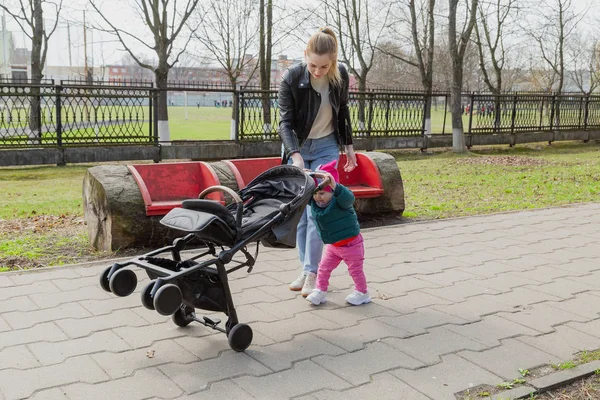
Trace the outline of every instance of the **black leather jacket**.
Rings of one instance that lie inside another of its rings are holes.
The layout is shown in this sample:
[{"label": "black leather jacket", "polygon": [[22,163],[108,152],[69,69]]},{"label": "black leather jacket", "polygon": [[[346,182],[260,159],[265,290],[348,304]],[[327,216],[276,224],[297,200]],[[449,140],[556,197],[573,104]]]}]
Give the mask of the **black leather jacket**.
[{"label": "black leather jacket", "polygon": [[[321,100],[319,93],[312,88],[310,81],[310,75],[306,64],[301,64],[289,68],[283,75],[278,96],[280,115],[279,134],[285,149],[283,160],[284,164],[291,154],[299,151],[309,134],[318,112]],[[329,99],[332,107],[334,132],[340,146],[352,144],[352,130],[348,106],[349,76],[346,69],[343,65],[337,64],[343,81],[341,87],[330,85]]]}]

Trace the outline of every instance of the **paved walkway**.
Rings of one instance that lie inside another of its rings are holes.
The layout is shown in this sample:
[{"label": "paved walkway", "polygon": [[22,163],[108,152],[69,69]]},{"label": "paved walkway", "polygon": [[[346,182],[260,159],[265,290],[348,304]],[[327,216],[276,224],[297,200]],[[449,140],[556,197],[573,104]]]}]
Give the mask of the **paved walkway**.
[{"label": "paved walkway", "polygon": [[225,336],[197,324],[178,329],[169,319],[142,307],[138,294],[119,299],[99,288],[97,276],[107,264],[66,268],[20,274],[0,274],[0,399],[194,399],[372,399],[433,400],[454,399],[454,393],[479,384],[496,384],[519,376],[518,369],[566,360],[579,350],[600,348],[600,203],[379,228],[364,230],[367,248],[366,272],[374,302],[364,307],[348,307],[343,300],[352,285],[343,267],[334,272],[328,304],[316,308],[286,288],[298,272],[295,250],[263,250],[253,273],[234,272],[232,286],[240,320],[251,324],[256,338],[245,354],[230,350]]}]

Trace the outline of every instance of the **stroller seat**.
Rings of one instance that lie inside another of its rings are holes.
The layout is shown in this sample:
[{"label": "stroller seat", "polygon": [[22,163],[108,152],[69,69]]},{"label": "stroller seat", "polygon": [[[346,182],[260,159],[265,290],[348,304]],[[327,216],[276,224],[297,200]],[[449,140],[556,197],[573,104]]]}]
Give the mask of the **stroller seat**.
[{"label": "stroller seat", "polygon": [[174,209],[161,220],[162,224],[190,233],[194,233],[199,239],[209,240],[219,245],[233,246],[237,240],[244,240],[270,220],[278,213],[283,202],[274,198],[263,198],[244,205],[241,223],[241,229],[238,233],[235,214],[238,207],[226,207],[216,201],[211,200],[197,199],[184,200],[181,208]]}]

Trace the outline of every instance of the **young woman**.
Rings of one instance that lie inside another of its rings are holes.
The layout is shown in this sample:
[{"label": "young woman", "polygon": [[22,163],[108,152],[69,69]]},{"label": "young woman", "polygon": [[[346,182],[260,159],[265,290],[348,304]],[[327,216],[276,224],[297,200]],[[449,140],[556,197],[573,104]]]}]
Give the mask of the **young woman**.
[{"label": "young woman", "polygon": [[[317,166],[338,160],[340,150],[344,150],[348,158],[344,169],[349,172],[357,166],[352,143],[352,131],[348,107],[349,76],[345,67],[337,64],[338,50],[338,43],[334,32],[329,28],[323,28],[309,38],[305,52],[305,63],[289,68],[283,76],[279,91],[278,100],[280,115],[279,134],[283,143],[283,163],[293,164],[298,167],[314,170]],[[308,205],[297,228],[297,243],[302,270],[300,276],[290,284],[290,289],[301,293],[305,297],[309,295],[315,287],[316,275],[323,247],[309,206]]]}]

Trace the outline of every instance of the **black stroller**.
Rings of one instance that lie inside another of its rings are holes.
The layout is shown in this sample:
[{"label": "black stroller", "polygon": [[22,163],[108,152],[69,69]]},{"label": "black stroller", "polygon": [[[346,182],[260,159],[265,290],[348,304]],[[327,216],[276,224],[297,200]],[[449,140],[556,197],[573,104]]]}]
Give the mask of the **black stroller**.
[{"label": "black stroller", "polygon": [[[228,282],[228,274],[248,266],[247,272],[251,271],[258,255],[259,242],[268,247],[293,248],[296,243],[296,229],[303,211],[314,191],[323,186],[326,182],[316,187],[312,175],[294,166],[282,165],[267,170],[257,177],[238,193],[224,186],[213,186],[201,192],[198,199],[183,200],[182,207],[171,210],[161,221],[163,225],[186,232],[186,236],[176,239],[173,244],[134,258],[124,263],[117,263],[106,269],[100,277],[100,284],[104,290],[111,292],[118,296],[127,296],[134,292],[137,285],[137,276],[128,266],[134,265],[145,269],[151,280],[141,291],[141,301],[146,308],[154,310],[163,315],[171,315],[175,324],[183,327],[195,321],[226,334],[231,348],[236,351],[244,351],[251,343],[254,334],[249,326],[238,321]],[[189,242],[199,242],[207,249],[201,254],[182,261],[181,252]],[[227,206],[202,198],[215,191],[224,191],[236,201]],[[228,318],[223,329],[219,319],[206,317],[199,318],[195,312],[195,308],[225,313]],[[253,256],[248,252],[247,245],[256,241],[256,252]],[[241,250],[245,257],[245,261],[233,260],[234,255]],[[159,257],[163,253],[170,253],[170,258]],[[227,270],[225,264],[237,264]]]}]

